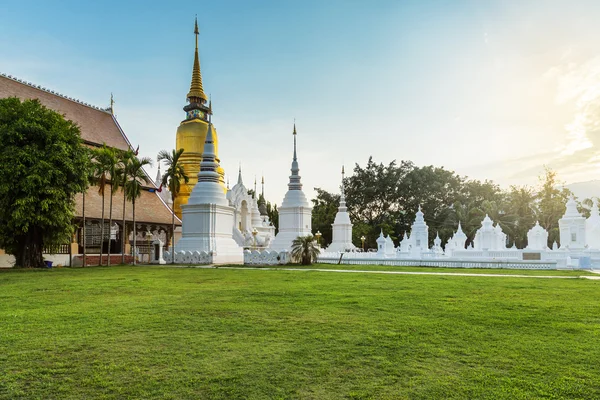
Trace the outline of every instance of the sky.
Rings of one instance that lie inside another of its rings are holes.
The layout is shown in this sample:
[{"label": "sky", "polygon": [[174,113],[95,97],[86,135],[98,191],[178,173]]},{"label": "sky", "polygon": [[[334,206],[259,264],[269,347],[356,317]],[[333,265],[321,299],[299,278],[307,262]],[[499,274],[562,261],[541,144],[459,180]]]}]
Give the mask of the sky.
[{"label": "sky", "polygon": [[184,118],[185,97],[189,89],[194,52],[193,17],[198,15],[200,57],[204,87],[213,100],[213,121],[218,131],[221,163],[234,185],[240,163],[245,183],[249,189],[264,173],[266,198],[279,205],[286,191],[291,162],[294,119],[297,125],[300,172],[306,195],[312,199],[315,187],[338,192],[342,164],[349,175],[355,164],[365,165],[369,157],[386,164],[393,160],[411,160],[416,164],[442,166],[473,179],[490,179],[502,185],[536,185],[544,165],[556,170],[566,183],[597,179],[600,166],[600,1],[458,1],[356,1],[352,0],[204,1],[171,2],[145,1],[0,1],[0,71],[104,108],[114,93],[116,117],[134,146],[140,145],[140,155],[154,158],[161,149],[174,149],[176,128]]}]

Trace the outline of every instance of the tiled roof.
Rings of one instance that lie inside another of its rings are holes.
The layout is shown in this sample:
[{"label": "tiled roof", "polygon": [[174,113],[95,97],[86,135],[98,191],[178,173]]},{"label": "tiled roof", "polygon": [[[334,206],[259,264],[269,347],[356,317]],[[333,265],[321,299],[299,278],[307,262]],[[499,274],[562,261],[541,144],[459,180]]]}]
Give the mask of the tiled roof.
[{"label": "tiled roof", "polygon": [[0,98],[15,97],[22,99],[38,99],[45,106],[62,114],[68,119],[73,121],[80,127],[82,139],[87,142],[99,145],[105,143],[109,146],[123,150],[130,149],[130,145],[113,116],[110,112],[79,101],[23,81],[8,77],[0,74]]},{"label": "tiled roof", "polygon": [[[164,204],[159,197],[158,193],[142,190],[141,197],[136,200],[136,223],[145,223],[170,225],[172,220],[170,208]],[[88,188],[85,200],[86,201],[85,208],[86,218],[101,219],[102,215],[102,197],[98,190],[98,186],[92,186]],[[123,193],[120,189],[116,189],[114,194],[113,201],[113,219],[118,221],[122,220],[123,212]],[[83,215],[83,207],[82,194],[78,194],[75,199],[76,203],[75,212],[76,217],[81,218]],[[110,188],[107,184],[105,192],[105,219],[108,221],[110,209]],[[126,221],[133,221],[132,203],[128,201],[126,204]],[[175,216],[175,224],[180,227],[181,221]]]},{"label": "tiled roof", "polygon": [[[80,128],[82,139],[89,145],[101,145],[105,143],[109,146],[123,150],[131,149],[131,145],[116,120],[110,112],[27,82],[0,74],[0,98],[15,97],[22,99],[38,99],[45,106],[64,115],[68,119],[76,123]],[[150,178],[151,183],[144,186],[141,197],[136,200],[136,222],[162,224],[171,224],[171,209],[160,199],[158,193],[146,190],[155,187]],[[97,219],[101,219],[102,203],[102,198],[98,193],[98,186],[93,186],[88,189],[86,197],[86,217]],[[113,219],[122,220],[123,200],[123,193],[117,190],[113,199]],[[82,194],[76,196],[76,217],[82,217]],[[110,189],[107,188],[105,202],[105,218],[108,219],[109,205],[110,199],[108,195]],[[132,214],[131,203],[127,203],[126,210],[126,221],[132,221]],[[181,221],[175,216],[175,225],[181,225]]]}]

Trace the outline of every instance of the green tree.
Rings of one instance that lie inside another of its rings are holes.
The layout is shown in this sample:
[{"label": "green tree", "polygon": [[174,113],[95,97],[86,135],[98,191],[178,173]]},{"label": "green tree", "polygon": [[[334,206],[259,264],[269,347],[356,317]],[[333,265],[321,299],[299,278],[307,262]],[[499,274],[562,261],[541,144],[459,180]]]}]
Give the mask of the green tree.
[{"label": "green tree", "polygon": [[[184,151],[184,148],[178,150],[174,150],[170,153],[164,150],[160,151],[157,158],[157,162],[165,161],[167,168],[164,175],[163,175],[161,184],[168,187],[171,194],[173,204],[175,204],[175,199],[180,191],[182,181],[187,184],[189,182],[189,178],[185,172],[180,159]],[[175,214],[172,210],[172,226],[171,245],[172,263],[175,264],[174,248]]]},{"label": "green tree", "polygon": [[129,150],[124,152],[121,152],[119,156],[120,160],[120,166],[117,170],[118,181],[119,181],[123,195],[122,223],[121,246],[121,264],[125,264],[125,252],[127,236],[126,221],[126,205],[127,197],[125,192],[126,188],[126,183],[129,178],[127,174],[130,167],[131,160],[135,157],[133,150]]},{"label": "green tree", "polygon": [[70,242],[74,229],[73,221],[74,213],[74,195],[86,191],[88,180],[89,160],[83,147],[79,129],[72,121],[65,120],[63,116],[43,106],[36,100],[26,100],[22,102],[16,98],[0,99],[0,194],[0,248],[15,256],[17,267],[43,267],[43,247]]},{"label": "green tree", "polygon": [[293,261],[295,262],[299,262],[303,265],[310,265],[316,259],[320,252],[318,247],[312,234],[307,236],[298,237],[293,240],[290,254]]},{"label": "green tree", "polygon": [[558,222],[566,210],[566,202],[571,194],[570,190],[562,187],[562,183],[558,178],[557,173],[550,168],[546,167],[543,175],[539,177],[540,184],[540,188],[537,195],[538,201],[538,218],[540,225],[546,229],[549,234],[548,238],[549,246],[555,241],[560,244],[560,234]]},{"label": "green tree", "polygon": [[267,215],[269,218],[270,223],[275,227],[275,234],[279,233],[278,232],[279,214],[278,209],[276,204],[273,204],[267,201],[266,205],[267,211]]},{"label": "green tree", "polygon": [[[94,150],[94,181],[98,186],[98,192],[102,197],[101,224],[100,232],[101,231],[99,267],[103,262],[103,247],[105,236],[105,203],[106,187],[109,186],[111,172],[116,161],[115,149],[109,147],[104,144],[103,146]],[[112,194],[111,196],[111,203],[112,201]]]},{"label": "green tree", "polygon": [[507,194],[507,212],[513,217],[513,224],[512,237],[517,247],[522,248],[526,247],[527,243],[527,233],[535,224],[537,211],[536,194],[533,188],[528,186],[511,186],[510,190]]},{"label": "green tree", "polygon": [[313,231],[319,231],[322,235],[322,245],[325,247],[332,242],[332,226],[339,207],[340,195],[335,195],[319,188],[315,188],[317,195],[315,199],[312,199],[313,206],[312,215],[312,225]]},{"label": "green tree", "polygon": [[109,227],[107,255],[107,264],[111,266],[111,232],[113,220],[113,204],[114,192],[121,184],[120,180],[124,178],[120,172],[122,159],[121,161],[120,153],[113,148],[109,148],[112,150],[107,155],[108,168],[110,193],[109,208]]},{"label": "green tree", "polygon": [[133,224],[133,252],[134,256],[133,260],[133,264],[136,265],[136,218],[135,207],[136,199],[140,197],[143,189],[143,184],[149,184],[150,180],[144,171],[143,167],[152,165],[150,158],[144,158],[140,159],[134,156],[130,159],[125,172],[126,179],[125,184],[125,195],[128,200],[132,202]]}]

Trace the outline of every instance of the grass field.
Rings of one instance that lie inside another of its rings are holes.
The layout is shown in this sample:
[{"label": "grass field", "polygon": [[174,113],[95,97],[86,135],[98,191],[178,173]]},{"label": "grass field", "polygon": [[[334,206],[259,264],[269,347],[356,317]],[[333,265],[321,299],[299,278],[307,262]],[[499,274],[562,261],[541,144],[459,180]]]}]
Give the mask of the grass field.
[{"label": "grass field", "polygon": [[539,279],[414,275],[388,275],[301,271],[123,267],[33,271],[0,271],[0,399],[202,399],[465,399],[600,398],[600,281],[581,279]]}]

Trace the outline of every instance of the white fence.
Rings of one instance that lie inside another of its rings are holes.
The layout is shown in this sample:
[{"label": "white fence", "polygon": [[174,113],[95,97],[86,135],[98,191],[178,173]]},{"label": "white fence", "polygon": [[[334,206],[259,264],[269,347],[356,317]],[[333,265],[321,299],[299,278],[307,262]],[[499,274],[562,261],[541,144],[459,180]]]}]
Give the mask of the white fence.
[{"label": "white fence", "polygon": [[434,267],[457,268],[488,268],[511,269],[557,269],[557,261],[524,261],[511,259],[501,260],[459,260],[450,258],[428,259],[407,259],[387,258],[365,257],[356,257],[359,253],[343,253],[341,260],[339,256],[324,255],[317,257],[317,263],[322,263],[348,265],[373,265],[396,266],[415,266]]}]

